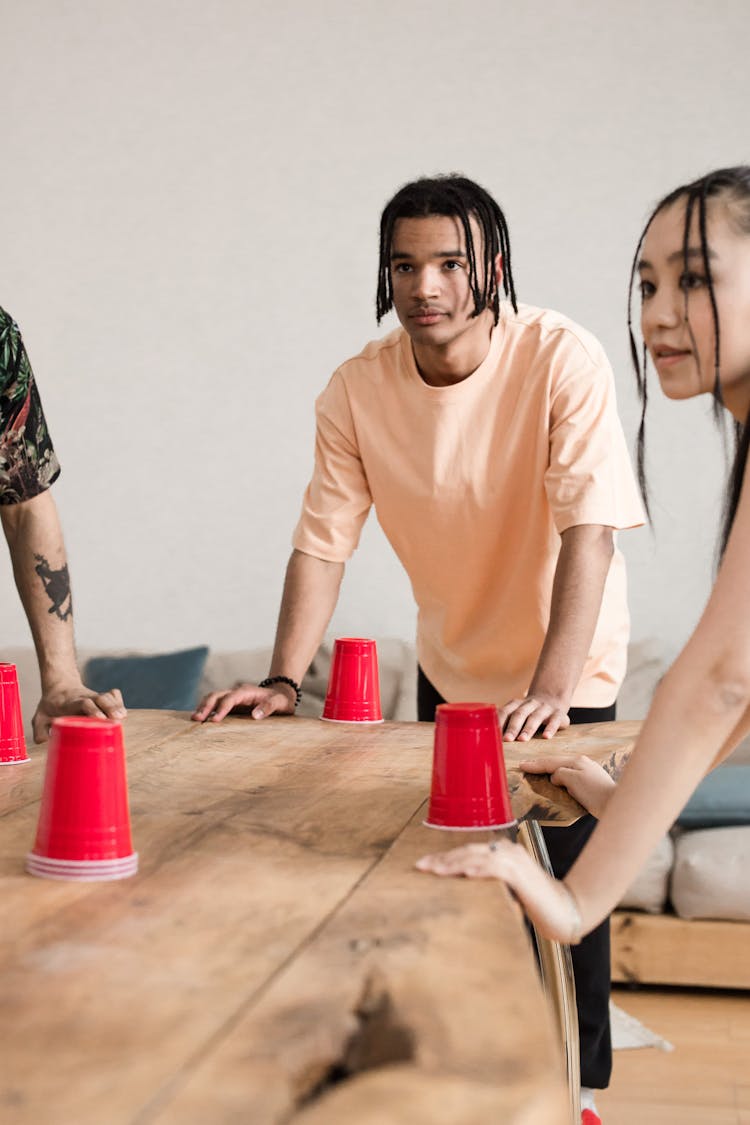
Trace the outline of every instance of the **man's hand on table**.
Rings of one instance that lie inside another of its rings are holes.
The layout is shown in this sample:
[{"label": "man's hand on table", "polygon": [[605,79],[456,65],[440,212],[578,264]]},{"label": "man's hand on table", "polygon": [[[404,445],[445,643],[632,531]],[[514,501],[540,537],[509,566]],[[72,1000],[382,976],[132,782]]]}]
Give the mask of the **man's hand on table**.
[{"label": "man's hand on table", "polygon": [[112,688],[109,692],[96,693],[79,681],[68,684],[59,684],[46,689],[37,707],[32,720],[33,737],[37,744],[48,740],[52,719],[62,716],[80,715],[119,720],[126,717],[127,713],[120,690]]},{"label": "man's hand on table", "polygon": [[243,714],[250,714],[253,719],[262,719],[273,714],[295,714],[296,694],[292,687],[281,682],[270,688],[262,688],[252,684],[239,684],[230,690],[213,692],[205,696],[191,717],[196,722],[219,722],[230,713]]},{"label": "man's hand on table", "polygon": [[526,773],[541,774],[549,774],[553,784],[563,787],[585,808],[599,820],[616,786],[615,782],[598,763],[584,755],[571,755],[563,757],[548,755],[519,763],[519,767]]},{"label": "man's hand on table", "polygon": [[558,697],[541,692],[533,692],[523,698],[512,699],[502,707],[498,708],[499,721],[505,741],[527,741],[540,731],[543,738],[551,738],[560,730],[567,728],[570,724],[568,713],[569,702]]}]

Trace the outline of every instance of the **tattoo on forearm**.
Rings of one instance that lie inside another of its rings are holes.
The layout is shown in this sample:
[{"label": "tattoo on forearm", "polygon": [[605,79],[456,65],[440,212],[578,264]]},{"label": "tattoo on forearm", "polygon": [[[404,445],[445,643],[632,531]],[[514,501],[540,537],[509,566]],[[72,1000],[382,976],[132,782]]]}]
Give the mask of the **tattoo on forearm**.
[{"label": "tattoo on forearm", "polygon": [[59,570],[53,570],[44,556],[34,554],[37,564],[35,571],[42,581],[46,593],[52,603],[48,610],[48,614],[55,614],[60,620],[65,621],[72,615],[72,600],[68,567],[66,563]]}]

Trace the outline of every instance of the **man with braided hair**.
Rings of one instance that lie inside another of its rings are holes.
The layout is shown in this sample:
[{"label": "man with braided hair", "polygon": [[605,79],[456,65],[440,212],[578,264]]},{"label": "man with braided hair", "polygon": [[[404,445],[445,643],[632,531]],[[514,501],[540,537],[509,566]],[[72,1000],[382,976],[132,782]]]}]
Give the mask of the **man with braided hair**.
[{"label": "man with braided hair", "polygon": [[[315,468],[293,539],[269,680],[207,696],[194,718],[220,720],[234,708],[249,708],[254,718],[294,710],[297,688],[322,639],[334,608],[343,572],[371,506],[410,578],[418,610],[418,718],[431,721],[440,701],[482,700],[497,703],[506,740],[549,737],[570,723],[611,720],[624,671],[629,627],[623,558],[614,546],[614,530],[640,525],[644,518],[616,409],[613,374],[599,342],[558,313],[517,304],[507,225],[499,205],[482,187],[460,176],[447,176],[407,183],[386,206],[381,219],[377,318],[395,308],[402,327],[340,366],[318,400]],[[612,1065],[609,1032],[609,935],[607,922],[573,951],[579,1009],[583,1087],[606,1087]],[[592,816],[569,828],[544,831],[554,870],[561,877],[594,827]]]},{"label": "man with braided hair", "polygon": [[78,669],[74,646],[71,591],[65,548],[55,502],[49,489],[61,470],[51,442],[34,377],[19,329],[11,317],[0,307],[0,520],[8,543],[17,587],[35,642],[43,693],[32,720],[35,741],[45,741],[53,718],[60,715],[81,714],[119,718],[126,714],[119,690],[98,694],[84,686]]}]

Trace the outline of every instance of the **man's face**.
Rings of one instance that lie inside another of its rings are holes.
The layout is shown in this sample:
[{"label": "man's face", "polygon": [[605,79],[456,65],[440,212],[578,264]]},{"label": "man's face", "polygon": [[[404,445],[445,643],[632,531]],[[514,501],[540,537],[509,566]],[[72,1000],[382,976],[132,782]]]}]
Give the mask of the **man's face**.
[{"label": "man's face", "polygon": [[[416,346],[445,348],[466,333],[487,331],[485,320],[493,316],[488,310],[473,318],[474,302],[469,283],[469,266],[463,229],[459,217],[435,215],[421,218],[403,218],[396,221],[393,234],[390,263],[394,305],[398,318]],[[481,262],[482,252],[482,236],[477,222],[471,216],[470,221],[476,256]],[[479,285],[483,286],[483,278],[480,272]]]}]

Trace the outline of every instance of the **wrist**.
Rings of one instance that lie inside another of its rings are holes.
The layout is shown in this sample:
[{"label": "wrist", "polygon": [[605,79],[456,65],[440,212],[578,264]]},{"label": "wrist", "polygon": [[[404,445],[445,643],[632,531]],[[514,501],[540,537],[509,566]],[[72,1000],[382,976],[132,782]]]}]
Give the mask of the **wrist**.
[{"label": "wrist", "polygon": [[302,692],[300,686],[293,678],[283,675],[272,675],[267,677],[258,684],[259,688],[268,688],[273,687],[287,695],[293,701],[295,710],[300,703],[302,696]]},{"label": "wrist", "polygon": [[542,680],[534,680],[529,687],[527,694],[530,697],[537,697],[551,700],[558,704],[560,708],[566,711],[569,709],[573,689],[567,685],[562,687],[556,686]]},{"label": "wrist", "polygon": [[40,669],[40,682],[43,695],[64,693],[68,694],[85,688],[80,672],[77,667],[62,671],[57,666],[48,670]]},{"label": "wrist", "polygon": [[567,904],[567,911],[570,922],[570,935],[566,943],[571,946],[580,944],[583,936],[583,922],[577,898],[569,886],[564,880],[560,880],[560,885],[565,893]]}]

